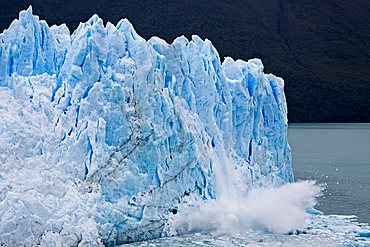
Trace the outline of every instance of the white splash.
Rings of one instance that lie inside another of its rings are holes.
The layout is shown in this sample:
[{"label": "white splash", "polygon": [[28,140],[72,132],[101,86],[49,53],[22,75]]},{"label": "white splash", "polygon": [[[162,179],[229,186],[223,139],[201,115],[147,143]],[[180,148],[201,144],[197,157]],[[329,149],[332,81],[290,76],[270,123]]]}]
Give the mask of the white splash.
[{"label": "white splash", "polygon": [[321,194],[322,188],[311,181],[303,181],[289,184],[277,188],[252,189],[247,196],[228,196],[225,194],[216,200],[212,200],[205,202],[201,202],[198,209],[190,208],[184,209],[174,220],[177,231],[181,233],[192,232],[238,233],[242,233],[252,230],[259,230],[280,233],[286,233],[292,230],[304,227],[308,215],[304,209],[313,207],[316,203],[316,198]]}]

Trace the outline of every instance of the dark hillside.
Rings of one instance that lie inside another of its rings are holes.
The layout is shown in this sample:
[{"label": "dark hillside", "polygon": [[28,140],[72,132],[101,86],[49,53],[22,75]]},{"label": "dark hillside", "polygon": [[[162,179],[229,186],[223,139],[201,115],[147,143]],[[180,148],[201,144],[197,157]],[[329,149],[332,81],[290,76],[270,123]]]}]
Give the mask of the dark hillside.
[{"label": "dark hillside", "polygon": [[204,38],[210,38],[222,57],[229,56],[246,60],[255,57],[261,58],[265,65],[265,71],[285,78],[290,122],[370,122],[370,0],[327,0],[323,1],[313,0],[223,0],[173,1],[167,0],[159,1],[137,0],[133,1],[99,0],[67,0],[63,1],[49,0],[14,1],[2,0],[0,4],[0,30],[7,28],[13,19],[17,18],[19,11],[33,5],[34,13],[47,20],[49,25],[67,23],[71,30],[75,29],[80,21],[85,21],[95,13],[105,20],[116,24],[123,17],[128,18],[140,35],[147,39],[153,36],[158,36],[170,42],[175,38],[183,34],[189,38],[193,34],[197,34]]}]

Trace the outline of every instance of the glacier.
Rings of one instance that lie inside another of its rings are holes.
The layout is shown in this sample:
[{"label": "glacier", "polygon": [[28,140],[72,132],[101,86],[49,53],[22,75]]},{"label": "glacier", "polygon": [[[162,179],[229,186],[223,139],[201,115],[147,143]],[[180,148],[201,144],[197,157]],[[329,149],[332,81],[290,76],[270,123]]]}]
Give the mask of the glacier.
[{"label": "glacier", "polygon": [[71,33],[65,25],[51,26],[34,15],[31,6],[1,34],[0,65],[0,244],[11,245],[25,243],[56,247],[58,242],[68,246],[114,245],[174,235],[176,231],[170,223],[184,205],[196,205],[205,201],[216,200],[231,187],[245,195],[253,188],[278,187],[294,181],[290,149],[287,139],[287,108],[282,79],[270,74],[265,74],[262,62],[258,59],[244,61],[227,58],[222,62],[211,42],[194,35],[191,40],[181,36],[170,44],[155,36],[147,41],[138,35],[128,20],[123,19],[117,25],[105,24],[96,14]]}]

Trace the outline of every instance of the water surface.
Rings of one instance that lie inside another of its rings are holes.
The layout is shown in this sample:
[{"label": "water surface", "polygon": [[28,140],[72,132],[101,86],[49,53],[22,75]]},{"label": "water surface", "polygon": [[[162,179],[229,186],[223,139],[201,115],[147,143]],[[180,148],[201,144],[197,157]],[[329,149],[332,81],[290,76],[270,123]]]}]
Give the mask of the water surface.
[{"label": "water surface", "polygon": [[357,215],[360,222],[365,222],[370,223],[370,124],[290,124],[288,135],[289,141],[292,148],[293,162],[293,168],[296,180],[309,179],[315,180],[326,185],[323,197],[319,199],[319,203],[317,208],[327,214],[332,214]]}]

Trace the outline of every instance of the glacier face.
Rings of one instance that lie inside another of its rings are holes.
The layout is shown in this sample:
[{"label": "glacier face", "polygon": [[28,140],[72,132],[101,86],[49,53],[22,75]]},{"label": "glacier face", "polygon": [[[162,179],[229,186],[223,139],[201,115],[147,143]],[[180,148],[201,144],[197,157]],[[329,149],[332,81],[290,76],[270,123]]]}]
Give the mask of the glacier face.
[{"label": "glacier face", "polygon": [[279,186],[293,181],[290,148],[287,141],[287,109],[282,79],[264,74],[262,62],[257,59],[246,61],[227,59],[222,62],[210,41],[193,36],[191,40],[179,36],[171,45],[155,36],[147,41],[140,37],[127,20],[121,20],[115,27],[112,23],[105,24],[95,15],[71,34],[65,25],[50,27],[33,14],[30,8],[21,14],[1,36],[0,61],[0,229],[0,243],[16,244],[24,242],[42,244],[60,241],[69,245],[102,243],[111,245],[174,234],[167,220],[178,212],[180,204],[196,204],[200,201],[216,199],[229,186],[234,186],[244,194],[251,188]]}]

